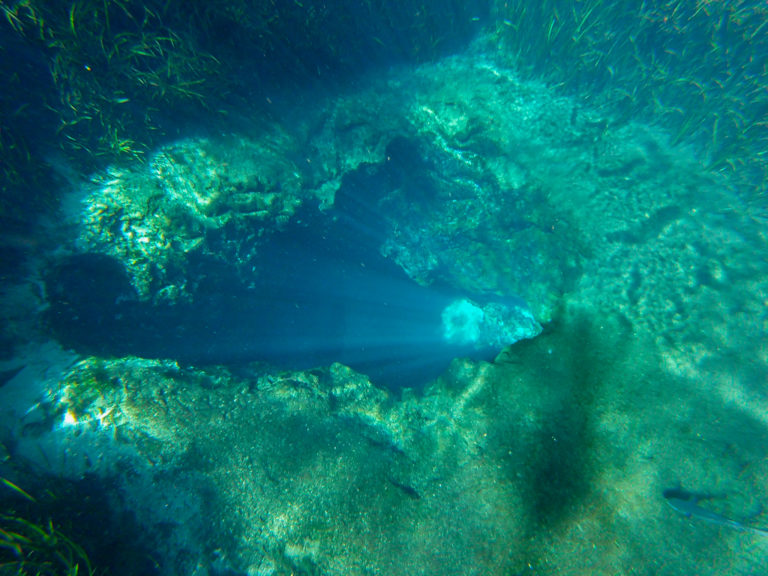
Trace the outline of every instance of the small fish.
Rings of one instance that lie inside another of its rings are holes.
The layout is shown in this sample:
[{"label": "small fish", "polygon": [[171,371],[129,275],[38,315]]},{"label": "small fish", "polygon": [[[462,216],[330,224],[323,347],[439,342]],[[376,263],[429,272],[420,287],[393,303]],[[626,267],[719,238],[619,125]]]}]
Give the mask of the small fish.
[{"label": "small fish", "polygon": [[768,535],[768,529],[759,528],[747,525],[732,519],[726,517],[704,508],[698,505],[699,501],[712,498],[712,496],[691,493],[681,489],[668,489],[663,491],[663,495],[667,502],[673,509],[687,517],[691,518],[695,518],[721,526],[726,526],[734,529],[756,533],[764,535]]},{"label": "small fish", "polygon": [[413,500],[417,500],[421,499],[421,496],[417,490],[413,487],[407,484],[398,481],[388,476],[388,481],[397,488],[405,495],[409,498]]}]

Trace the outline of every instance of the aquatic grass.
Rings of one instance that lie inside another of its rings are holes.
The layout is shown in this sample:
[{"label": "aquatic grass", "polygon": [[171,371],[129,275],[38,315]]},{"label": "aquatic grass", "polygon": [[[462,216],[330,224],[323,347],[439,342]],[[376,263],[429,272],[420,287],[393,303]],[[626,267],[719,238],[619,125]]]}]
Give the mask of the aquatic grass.
[{"label": "aquatic grass", "polygon": [[36,502],[36,499],[27,492],[6,478],[0,477],[0,482],[17,494],[20,495],[25,499],[31,502]]},{"label": "aquatic grass", "polygon": [[[4,574],[47,576],[92,576],[96,573],[85,550],[55,525],[51,518],[44,521],[31,520],[27,513],[31,510],[28,506],[15,508],[12,504],[0,516],[0,572]],[[16,496],[21,497],[25,503],[34,505],[38,503],[37,499],[8,479],[0,477],[0,482]]]},{"label": "aquatic grass", "polygon": [[[242,112],[239,117],[257,116],[266,108],[275,109],[269,92],[324,82],[332,85],[342,75],[355,75],[376,63],[389,63],[393,60],[423,61],[436,57],[477,31],[488,14],[489,0],[469,5],[454,3],[448,10],[440,0],[428,0],[415,7],[410,1],[342,0],[333,6],[314,2],[255,2],[251,0],[211,0],[207,2],[116,0],[1,0],[0,5],[0,31],[5,39],[0,47],[0,64],[6,83],[0,110],[0,136],[8,191],[2,190],[0,213],[11,210],[23,217],[30,206],[14,207],[15,199],[33,189],[55,190],[51,182],[41,182],[37,175],[54,171],[40,153],[59,155],[55,166],[72,165],[75,173],[90,173],[112,162],[143,161],[149,151],[187,125],[224,123],[235,107]],[[31,102],[21,116],[13,116],[18,102]]]},{"label": "aquatic grass", "polygon": [[144,3],[129,1],[75,0],[65,3],[42,0],[26,0],[3,6],[2,10],[11,30],[44,51],[50,61],[50,72],[58,98],[47,101],[46,106],[57,113],[59,142],[64,149],[96,157],[139,159],[163,131],[156,118],[164,111],[168,111],[186,103],[201,106],[212,89],[220,63],[212,56],[198,49],[181,20],[178,31],[167,24],[160,10]]},{"label": "aquatic grass", "polygon": [[768,75],[764,56],[768,51],[768,5],[744,0],[729,2],[648,1],[639,5],[589,0],[576,1],[548,0],[534,4],[520,0],[511,0],[496,8],[496,33],[503,53],[513,54],[519,69],[549,82],[553,86],[578,96],[624,122],[632,118],[658,124],[669,132],[672,144],[694,144],[701,150],[702,164],[712,171],[731,173],[754,200],[763,202],[768,159],[764,151],[768,142]]}]

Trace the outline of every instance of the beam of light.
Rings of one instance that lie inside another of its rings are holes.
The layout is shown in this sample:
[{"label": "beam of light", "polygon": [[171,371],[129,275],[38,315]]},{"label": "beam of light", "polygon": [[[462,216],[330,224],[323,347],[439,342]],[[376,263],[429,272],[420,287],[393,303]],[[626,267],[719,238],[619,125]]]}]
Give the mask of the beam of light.
[{"label": "beam of light", "polygon": [[341,362],[369,375],[376,382],[395,387],[436,377],[445,369],[453,358],[461,356],[492,359],[502,347],[522,338],[534,337],[541,329],[526,308],[516,302],[474,302],[453,290],[421,286],[409,278],[397,267],[377,257],[364,266],[335,252],[327,252],[301,242],[292,249],[282,248],[284,284],[277,286],[272,285],[255,298],[263,300],[254,307],[252,320],[263,328],[249,339],[243,352],[297,368],[307,368],[314,365]]},{"label": "beam of light", "polygon": [[[402,142],[399,150],[392,146],[391,162],[383,167],[364,166],[345,176],[331,211],[324,212],[307,201],[280,230],[271,230],[249,256],[256,265],[248,278],[235,266],[222,265],[200,253],[186,268],[191,289],[189,302],[150,303],[122,297],[130,283],[118,260],[95,254],[76,255],[59,266],[45,285],[58,299],[51,302],[51,323],[65,344],[80,351],[105,356],[133,355],[156,358],[171,358],[194,365],[266,361],[285,368],[304,369],[340,362],[369,375],[373,381],[396,387],[419,380],[422,384],[440,374],[456,356],[491,359],[505,346],[536,335],[541,329],[523,302],[510,298],[497,303],[441,285],[421,286],[403,271],[414,255],[404,246],[399,264],[381,255],[381,247],[392,235],[393,221],[382,214],[393,190],[408,187],[408,202],[418,201],[426,210],[434,187],[410,158],[417,154]],[[403,214],[403,224],[414,215]]]}]

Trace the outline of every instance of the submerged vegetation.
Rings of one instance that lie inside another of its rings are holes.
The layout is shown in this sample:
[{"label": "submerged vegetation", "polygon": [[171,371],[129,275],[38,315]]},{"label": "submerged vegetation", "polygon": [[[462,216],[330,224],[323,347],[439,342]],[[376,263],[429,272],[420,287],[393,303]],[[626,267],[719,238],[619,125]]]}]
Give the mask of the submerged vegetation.
[{"label": "submerged vegetation", "polygon": [[210,54],[197,50],[189,30],[165,22],[179,23],[177,16],[154,9],[151,4],[134,2],[83,0],[66,3],[28,0],[2,6],[7,26],[45,53],[56,97],[45,103],[57,116],[58,143],[63,149],[80,150],[94,156],[120,156],[139,157],[153,142],[147,135],[162,125],[155,117],[168,112],[169,108],[190,102],[205,105],[206,84],[214,79],[213,71],[220,63]]},{"label": "submerged vegetation", "polygon": [[1,217],[20,218],[31,206],[17,196],[21,190],[37,190],[37,204],[53,201],[51,150],[61,149],[64,161],[80,171],[120,159],[138,159],[189,122],[224,123],[230,111],[268,110],[277,93],[316,81],[330,82],[382,63],[423,61],[444,54],[486,26],[491,5],[499,52],[533,75],[584,97],[586,105],[604,107],[616,120],[607,129],[636,117],[662,125],[674,143],[695,143],[700,147],[702,162],[711,169],[734,174],[751,188],[751,199],[764,198],[768,171],[767,75],[764,55],[768,49],[768,7],[758,2],[655,0],[637,6],[599,0],[564,0],[488,2],[448,8],[436,0],[417,3],[343,0],[332,5],[309,2],[272,3],[216,0],[207,3],[76,0],[2,0],[0,25],[8,39],[0,48],[0,69],[6,79],[6,93],[0,103],[0,151],[4,157]]},{"label": "submerged vegetation", "polygon": [[499,7],[497,14],[497,35],[505,52],[533,76],[545,78],[557,87],[581,95],[590,106],[604,106],[622,123],[635,118],[657,124],[670,133],[672,144],[692,143],[699,148],[703,164],[712,170],[730,173],[750,190],[749,200],[765,203],[768,174],[768,121],[768,73],[765,56],[768,51],[768,5],[746,0],[728,1],[650,0],[637,5],[597,0],[547,0],[536,3],[512,0]]},{"label": "submerged vegetation", "polygon": [[[0,47],[0,69],[7,80],[0,106],[0,151],[3,155],[0,217],[24,220],[31,209],[39,209],[41,197],[53,199],[54,173],[69,165],[77,172],[86,172],[110,162],[142,159],[147,151],[173,136],[185,125],[215,125],[235,109],[257,115],[273,102],[273,93],[320,79],[326,81],[360,71],[375,62],[418,61],[438,55],[479,29],[479,22],[488,8],[477,11],[459,7],[448,10],[437,0],[413,6],[405,0],[391,3],[345,1],[335,8],[308,2],[265,3],[248,0],[189,3],[180,1],[94,0],[1,0],[0,5],[0,28],[7,39]],[[36,203],[21,199],[21,191],[36,190]]]},{"label": "submerged vegetation", "polygon": [[75,478],[67,478],[42,469],[39,465],[12,449],[12,454],[2,462],[0,473],[0,573],[4,576],[73,576],[157,574],[158,569],[153,550],[146,545],[153,535],[150,527],[139,526],[133,513],[120,510],[121,496],[111,492],[115,478],[101,477],[86,471]]},{"label": "submerged vegetation", "polygon": [[[10,505],[0,515],[0,573],[5,574],[44,576],[91,576],[96,574],[85,550],[56,526],[51,518],[44,520],[32,520],[33,516],[25,506]],[[0,477],[0,483],[26,504],[38,505],[37,499],[8,479]]]}]

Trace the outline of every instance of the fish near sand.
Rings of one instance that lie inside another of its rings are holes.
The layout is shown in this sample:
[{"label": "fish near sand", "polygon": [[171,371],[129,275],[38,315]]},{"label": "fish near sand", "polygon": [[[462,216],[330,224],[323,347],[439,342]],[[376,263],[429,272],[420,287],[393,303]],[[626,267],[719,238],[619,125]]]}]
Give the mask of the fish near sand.
[{"label": "fish near sand", "polygon": [[693,493],[680,489],[668,489],[663,491],[663,495],[669,505],[677,512],[687,517],[699,519],[716,525],[729,527],[738,530],[750,532],[768,536],[768,529],[753,527],[729,518],[702,507],[698,504],[701,500],[705,500],[711,498],[711,496]]}]

